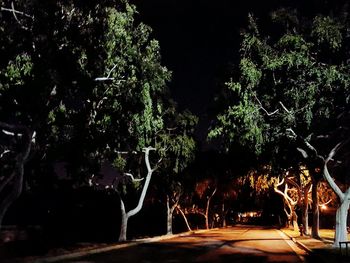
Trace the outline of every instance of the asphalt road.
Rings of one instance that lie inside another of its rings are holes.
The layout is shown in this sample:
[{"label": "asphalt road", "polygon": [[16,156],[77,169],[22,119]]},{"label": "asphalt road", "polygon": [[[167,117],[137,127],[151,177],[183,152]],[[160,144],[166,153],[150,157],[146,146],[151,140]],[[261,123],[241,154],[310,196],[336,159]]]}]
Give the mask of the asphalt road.
[{"label": "asphalt road", "polygon": [[141,263],[160,262],[174,263],[177,262],[248,262],[252,263],[257,262],[305,262],[306,252],[301,249],[279,230],[259,227],[250,227],[242,226],[222,229],[217,229],[191,235],[164,240],[159,242],[140,244],[136,246],[120,249],[73,260],[60,261],[63,262],[88,263],[106,263],[129,262]]}]

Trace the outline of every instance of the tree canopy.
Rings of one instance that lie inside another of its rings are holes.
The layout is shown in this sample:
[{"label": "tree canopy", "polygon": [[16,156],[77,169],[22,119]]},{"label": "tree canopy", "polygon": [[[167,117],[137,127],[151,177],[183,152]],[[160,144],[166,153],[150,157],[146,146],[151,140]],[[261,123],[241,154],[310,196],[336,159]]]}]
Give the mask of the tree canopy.
[{"label": "tree canopy", "polygon": [[[281,155],[283,148],[290,144],[288,137],[295,138],[295,133],[310,142],[317,140],[320,136],[325,135],[336,129],[337,120],[349,107],[349,79],[347,59],[348,53],[346,27],[340,17],[322,16],[317,16],[309,23],[302,23],[301,18],[289,11],[281,9],[272,14],[273,29],[267,36],[260,32],[258,21],[250,14],[248,27],[242,34],[242,39],[240,51],[241,56],[237,74],[225,84],[233,96],[226,110],[218,115],[216,123],[209,133],[209,138],[224,136],[228,146],[233,142],[239,142],[258,154],[272,152],[274,156]],[[286,30],[276,30],[282,28]]]}]

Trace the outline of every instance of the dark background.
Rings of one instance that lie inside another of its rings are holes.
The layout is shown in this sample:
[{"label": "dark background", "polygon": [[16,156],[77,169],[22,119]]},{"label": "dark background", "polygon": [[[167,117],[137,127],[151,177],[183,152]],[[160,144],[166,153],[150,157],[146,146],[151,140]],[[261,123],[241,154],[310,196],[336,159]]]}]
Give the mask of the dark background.
[{"label": "dark background", "polygon": [[204,141],[209,124],[209,120],[213,118],[212,114],[213,100],[229,77],[238,61],[239,55],[240,32],[247,24],[247,17],[250,12],[258,19],[259,25],[263,28],[271,11],[281,7],[295,8],[303,15],[307,16],[329,11],[329,7],[340,6],[347,1],[337,0],[333,1],[321,0],[267,0],[263,1],[253,0],[218,0],[214,1],[206,0],[132,0],[137,7],[140,20],[149,25],[153,28],[154,36],[160,43],[162,57],[164,65],[174,73],[170,86],[171,93],[181,109],[188,109],[200,117],[200,121],[197,133],[199,141]]}]

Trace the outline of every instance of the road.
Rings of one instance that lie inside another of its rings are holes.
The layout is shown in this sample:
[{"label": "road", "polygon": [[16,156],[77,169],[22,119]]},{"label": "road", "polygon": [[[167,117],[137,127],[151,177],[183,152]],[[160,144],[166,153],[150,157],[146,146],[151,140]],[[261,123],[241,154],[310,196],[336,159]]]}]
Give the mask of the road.
[{"label": "road", "polygon": [[175,263],[178,262],[248,262],[252,263],[257,262],[303,262],[306,255],[305,251],[301,249],[279,230],[259,227],[253,227],[240,226],[228,228],[212,230],[181,237],[176,237],[158,242],[141,244],[138,245],[104,253],[92,255],[87,257],[73,260],[63,261],[61,262],[90,263],[105,263],[128,262],[142,263],[159,262]]}]

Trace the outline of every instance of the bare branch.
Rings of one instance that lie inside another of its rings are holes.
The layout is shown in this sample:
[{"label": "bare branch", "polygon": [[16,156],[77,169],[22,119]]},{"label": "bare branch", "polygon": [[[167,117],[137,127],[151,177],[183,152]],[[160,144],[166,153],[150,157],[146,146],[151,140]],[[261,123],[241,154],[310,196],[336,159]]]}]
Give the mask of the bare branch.
[{"label": "bare branch", "polygon": [[26,17],[31,18],[33,20],[34,20],[34,16],[31,16],[25,13],[14,9],[13,4],[13,3],[12,1],[11,8],[12,6],[11,10],[10,8],[1,7],[1,11],[8,11],[14,13],[12,14],[17,14],[22,15]]},{"label": "bare branch", "polygon": [[331,151],[326,159],[325,158],[324,164],[323,175],[325,179],[328,183],[329,185],[339,198],[342,203],[344,201],[345,195],[339,187],[331,176],[328,169],[328,163],[333,157],[339,149],[341,147],[342,143],[338,143]]},{"label": "bare branch", "polygon": [[258,96],[254,95],[255,98],[259,104],[261,109],[269,116],[271,116],[277,113],[278,113],[279,110],[277,108],[276,110],[272,112],[268,112],[263,106],[261,102],[257,97]]},{"label": "bare branch", "polygon": [[133,182],[139,182],[143,180],[145,179],[143,178],[137,178],[135,179],[133,175],[130,173],[124,173],[124,175],[130,177]]},{"label": "bare branch", "polygon": [[12,151],[9,150],[7,149],[5,150],[1,153],[0,158],[1,158],[6,154]]},{"label": "bare branch", "polygon": [[[116,63],[108,73],[106,77],[98,77],[93,80],[98,81],[116,80],[115,79],[114,77],[110,77],[111,73],[116,69],[117,65]],[[125,80],[118,80],[118,83],[116,84],[120,84],[123,81]]]},{"label": "bare branch", "polygon": [[34,20],[34,17],[27,14],[23,12],[19,11],[15,9],[14,4],[15,3],[11,2],[11,9],[9,8],[1,7],[1,11],[7,11],[12,13],[13,15],[13,16],[17,22],[24,30],[28,30],[28,27],[24,26],[20,21],[17,16],[17,14],[30,18],[33,20]]},{"label": "bare branch", "polygon": [[289,115],[291,112],[291,111],[287,109],[285,105],[280,101],[279,102],[279,103],[282,107],[284,111],[286,111]]},{"label": "bare branch", "polygon": [[291,133],[292,135],[292,137],[296,138],[297,136],[297,135],[292,128],[287,128],[286,131]]},{"label": "bare branch", "polygon": [[318,207],[321,207],[329,204],[332,200],[333,199],[329,199],[328,201],[318,205],[320,206]]},{"label": "bare branch", "polygon": [[115,153],[120,154],[126,155],[129,154],[137,154],[137,152],[135,151],[129,151],[131,152],[127,151],[115,151]]},{"label": "bare branch", "polygon": [[284,181],[284,177],[281,182],[279,178],[278,177],[275,187],[277,188],[279,186],[283,185]]},{"label": "bare branch", "polygon": [[298,147],[296,149],[300,152],[305,159],[308,158],[308,155],[306,151]]},{"label": "bare branch", "polygon": [[[7,135],[11,136],[15,136],[16,134],[16,133],[12,132],[2,129],[2,132]],[[23,135],[21,133],[17,133],[18,134],[16,135],[20,137]]]}]

